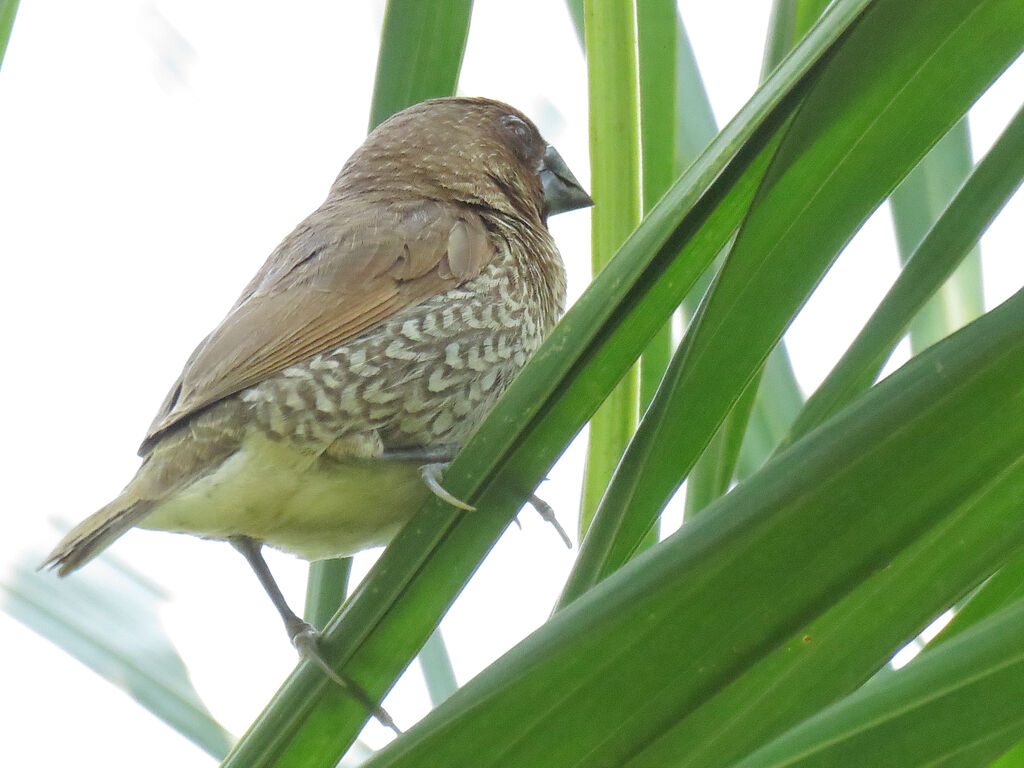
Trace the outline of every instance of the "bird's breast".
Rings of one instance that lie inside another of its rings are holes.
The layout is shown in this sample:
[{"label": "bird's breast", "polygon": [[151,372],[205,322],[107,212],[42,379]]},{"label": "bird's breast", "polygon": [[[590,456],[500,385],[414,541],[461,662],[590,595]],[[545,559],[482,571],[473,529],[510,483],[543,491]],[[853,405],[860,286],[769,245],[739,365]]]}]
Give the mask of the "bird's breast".
[{"label": "bird's breast", "polygon": [[163,503],[143,521],[140,527],[184,533],[221,540],[243,534],[309,560],[348,555],[369,547],[384,545],[430,494],[420,476],[417,462],[382,460],[354,460],[338,462],[328,458],[314,458],[289,444],[270,440],[258,432],[249,433],[240,449],[213,471]]},{"label": "bird's breast", "polygon": [[342,436],[350,434],[377,434],[385,447],[460,445],[471,435],[554,322],[518,274],[499,264],[491,266],[465,285],[402,310],[369,331],[331,351],[319,354],[243,392],[240,397],[251,407],[254,421],[270,439],[304,445],[313,453],[318,453]]}]

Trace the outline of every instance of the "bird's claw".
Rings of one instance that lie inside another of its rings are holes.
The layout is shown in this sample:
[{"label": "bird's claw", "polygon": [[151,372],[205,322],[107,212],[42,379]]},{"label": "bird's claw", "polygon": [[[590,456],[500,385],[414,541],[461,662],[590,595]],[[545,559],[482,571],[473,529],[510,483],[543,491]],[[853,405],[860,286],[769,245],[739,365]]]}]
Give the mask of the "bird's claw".
[{"label": "bird's claw", "polygon": [[344,678],[335,671],[323,656],[319,646],[320,634],[313,626],[306,622],[302,622],[294,627],[288,628],[291,639],[301,658],[311,661],[323,671],[327,677],[350,693],[362,705],[382,724],[391,729],[398,735],[403,734],[392,717],[358,685]]},{"label": "bird's claw", "polygon": [[447,463],[428,463],[420,467],[421,478],[434,495],[456,508],[466,511],[477,511],[475,507],[460,500],[445,489],[440,482],[440,478],[443,471],[448,465]]}]

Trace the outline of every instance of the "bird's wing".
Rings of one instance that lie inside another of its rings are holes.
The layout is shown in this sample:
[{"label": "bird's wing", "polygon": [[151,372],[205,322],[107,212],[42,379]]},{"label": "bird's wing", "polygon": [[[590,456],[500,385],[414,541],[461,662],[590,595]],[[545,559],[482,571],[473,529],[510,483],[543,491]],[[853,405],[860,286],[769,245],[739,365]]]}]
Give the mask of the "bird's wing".
[{"label": "bird's wing", "polygon": [[139,454],[146,455],[164,430],[208,405],[263,380],[318,353],[335,348],[403,308],[458,286],[477,275],[494,255],[494,246],[479,214],[434,201],[384,205],[349,202],[326,204],[298,226],[271,256],[221,323],[194,351],[151,426]]}]

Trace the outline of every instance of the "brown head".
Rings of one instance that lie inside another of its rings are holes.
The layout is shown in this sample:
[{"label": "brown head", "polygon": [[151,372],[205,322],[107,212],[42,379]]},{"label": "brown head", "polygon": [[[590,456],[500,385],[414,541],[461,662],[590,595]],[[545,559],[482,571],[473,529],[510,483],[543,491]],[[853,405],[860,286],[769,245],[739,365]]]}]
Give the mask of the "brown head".
[{"label": "brown head", "polygon": [[348,161],[332,187],[331,198],[338,199],[357,195],[389,200],[432,198],[444,202],[458,202],[495,213],[543,224],[549,215],[594,204],[554,149],[542,137],[536,127],[523,113],[504,103],[482,98],[444,98],[423,102],[399,112],[377,127]]}]

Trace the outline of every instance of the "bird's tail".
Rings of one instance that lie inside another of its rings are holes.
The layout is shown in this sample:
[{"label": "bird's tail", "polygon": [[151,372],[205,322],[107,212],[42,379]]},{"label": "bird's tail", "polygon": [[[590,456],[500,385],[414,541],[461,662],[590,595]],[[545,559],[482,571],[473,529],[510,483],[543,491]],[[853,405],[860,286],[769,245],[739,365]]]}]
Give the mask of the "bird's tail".
[{"label": "bird's tail", "polygon": [[41,564],[39,568],[56,568],[59,575],[63,576],[78,568],[96,556],[134,525],[156,505],[155,501],[133,499],[125,493],[87,518],[69,532]]}]

